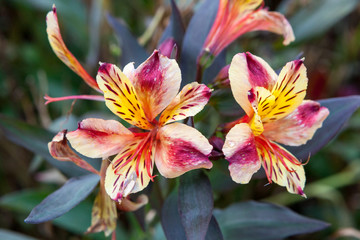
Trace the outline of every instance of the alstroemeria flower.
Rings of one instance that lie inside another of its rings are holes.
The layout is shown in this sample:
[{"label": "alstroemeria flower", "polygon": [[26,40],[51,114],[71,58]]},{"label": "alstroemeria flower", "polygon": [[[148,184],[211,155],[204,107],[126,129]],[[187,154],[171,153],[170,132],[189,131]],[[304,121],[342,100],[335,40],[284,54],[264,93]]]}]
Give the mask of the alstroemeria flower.
[{"label": "alstroemeria flower", "polygon": [[216,18],[204,44],[203,49],[207,52],[214,56],[218,55],[222,50],[241,35],[248,32],[261,30],[273,32],[284,36],[283,44],[287,45],[295,39],[292,28],[289,23],[283,15],[277,12],[270,12],[262,7],[263,0],[220,0],[219,6]]},{"label": "alstroemeria flower", "polygon": [[[181,123],[172,123],[194,115],[203,109],[210,97],[212,91],[203,84],[193,83],[187,85],[178,93],[180,87],[181,77],[180,70],[176,61],[161,55],[157,50],[135,70],[133,63],[126,65],[123,72],[113,64],[102,63],[98,71],[97,82],[104,95],[106,106],[115,114],[127,122],[146,131],[138,132],[131,131],[115,120],[87,119],[80,122],[77,130],[67,133],[67,137],[72,147],[80,153],[88,157],[105,159],[116,154],[107,170],[105,180],[105,189],[113,200],[120,200],[130,194],[140,191],[145,188],[154,177],[153,170],[155,163],[161,175],[168,178],[176,177],[190,170],[200,168],[211,168],[212,164],[207,157],[211,154],[212,147],[204,136],[194,128]],[[161,113],[160,118],[156,118]]]},{"label": "alstroemeria flower", "polygon": [[238,124],[231,128],[226,137],[223,149],[224,154],[229,163],[230,174],[233,180],[238,183],[248,183],[254,173],[258,171],[262,165],[266,173],[269,183],[273,181],[281,186],[285,186],[289,192],[305,196],[303,190],[305,183],[305,175],[303,165],[296,157],[276,143],[294,146],[304,144],[313,137],[316,130],[321,127],[323,122],[329,113],[328,109],[320,106],[318,102],[308,100],[304,101],[308,81],[303,60],[297,60],[287,63],[278,76],[274,71],[264,60],[249,53],[241,53],[234,56],[229,69],[230,84],[234,96],[247,115],[241,119]]}]

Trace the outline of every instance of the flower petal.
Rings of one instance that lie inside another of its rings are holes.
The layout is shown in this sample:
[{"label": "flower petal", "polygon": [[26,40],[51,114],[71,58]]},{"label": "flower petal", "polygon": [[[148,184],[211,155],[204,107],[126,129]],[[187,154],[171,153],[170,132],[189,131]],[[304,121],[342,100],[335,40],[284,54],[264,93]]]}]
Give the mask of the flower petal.
[{"label": "flower petal", "polygon": [[173,178],[181,175],[186,172],[194,169],[203,168],[210,169],[212,165],[208,158],[213,148],[208,141],[200,132],[193,128],[181,123],[173,123],[160,128],[157,135],[157,144],[155,162],[160,174],[167,178]]},{"label": "flower petal", "polygon": [[96,170],[87,162],[80,157],[73,151],[72,150],[67,143],[66,133],[66,129],[65,131],[60,132],[53,138],[51,142],[48,143],[49,153],[50,151],[51,156],[58,160],[63,161],[71,161],[80,167],[96,174],[100,173]]},{"label": "flower petal", "polygon": [[60,60],[83,79],[89,86],[98,91],[100,91],[96,81],[90,76],[82,66],[68,49],[65,44],[62,38],[59,27],[58,22],[57,14],[55,5],[53,5],[53,10],[48,13],[46,17],[47,31],[48,38],[51,46],[53,50]]},{"label": "flower petal", "polygon": [[258,156],[256,149],[254,137],[250,128],[248,124],[244,123],[241,123],[234,126],[229,132],[226,137],[224,145],[222,149],[226,159],[229,161],[229,168],[230,174],[232,178],[235,182],[244,184],[249,182],[253,174],[259,170],[261,166],[261,162]]},{"label": "flower petal", "polygon": [[263,31],[269,31],[278,34],[283,35],[284,39],[282,44],[287,45],[296,39],[295,38],[292,28],[290,24],[285,17],[285,16],[277,12],[270,12],[266,9],[260,9],[252,13],[251,17],[247,18],[241,27],[242,31],[246,32],[262,30]]},{"label": "flower petal", "polygon": [[306,73],[306,68],[303,63],[303,60],[296,60],[286,64],[286,65],[281,71],[277,81],[273,89],[271,94],[275,96],[275,103],[271,106],[271,110],[265,115],[267,116],[262,116],[262,120],[264,124],[268,122],[275,121],[284,117],[296,109],[303,101],[306,94],[308,79]]},{"label": "flower petal", "polygon": [[316,130],[321,127],[323,122],[329,114],[329,110],[325,107],[321,107],[320,104],[314,101],[306,100],[308,101],[303,101],[303,103],[291,113],[287,116],[275,122],[271,122],[264,125],[265,130],[263,134],[269,139],[277,142],[283,144],[291,146],[298,146],[304,144],[313,137]]},{"label": "flower petal", "polygon": [[181,80],[181,74],[180,69],[177,63],[174,59],[170,59],[162,55],[156,50],[155,50],[153,54],[143,63],[137,68],[134,78],[132,81],[140,102],[149,121],[152,121],[173,99],[179,91]]},{"label": "flower petal", "polygon": [[202,110],[207,103],[211,95],[211,90],[206,85],[193,82],[194,83],[187,84],[177,96],[173,100],[160,116],[160,125],[184,119],[187,117],[193,116]]},{"label": "flower petal", "polygon": [[233,57],[229,70],[229,76],[231,88],[233,93],[234,97],[238,103],[243,109],[250,117],[253,111],[248,99],[248,91],[252,88],[259,87],[263,87],[267,89],[271,89],[275,84],[277,76],[273,69],[262,59],[249,53],[239,53]]},{"label": "flower petal", "polygon": [[151,123],[147,120],[143,109],[133,85],[126,75],[117,67],[115,65],[106,63],[102,63],[99,69],[97,76],[97,81],[100,88],[104,93],[105,102],[107,107],[115,114],[129,123],[143,129],[151,129],[152,127]]},{"label": "flower petal", "polygon": [[105,187],[106,191],[113,200],[121,201],[122,198],[126,197],[131,193],[135,193],[144,189],[154,177],[153,175],[152,177],[155,148],[155,144],[153,144],[153,137],[151,132],[149,133],[145,133],[143,137],[137,137],[137,138],[127,142],[124,146],[123,150],[113,159],[107,170],[105,180]]},{"label": "flower petal", "polygon": [[305,184],[305,174],[303,166],[294,156],[285,149],[273,142],[265,140],[266,141],[259,142],[258,138],[256,138],[259,154],[261,157],[263,166],[270,182],[273,181],[281,186],[285,186],[290,193],[298,194],[302,196],[307,197],[303,191]]},{"label": "flower petal", "polygon": [[133,133],[127,129],[120,123],[114,120],[106,120],[91,118],[82,121],[78,123],[78,129],[67,134],[70,143],[73,148],[80,153],[85,156],[93,158],[105,158],[116,154],[123,148],[125,143],[134,137]]}]

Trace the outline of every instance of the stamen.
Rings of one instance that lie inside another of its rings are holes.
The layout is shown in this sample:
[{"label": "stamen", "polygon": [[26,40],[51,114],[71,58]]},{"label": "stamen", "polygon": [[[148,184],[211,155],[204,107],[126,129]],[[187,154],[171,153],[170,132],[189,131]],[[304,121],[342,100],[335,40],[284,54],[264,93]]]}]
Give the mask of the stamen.
[{"label": "stamen", "polygon": [[71,100],[79,99],[86,100],[101,101],[105,101],[103,96],[99,95],[74,95],[70,96],[58,97],[54,98],[47,95],[45,95],[44,98],[46,101],[45,103],[46,105],[52,102],[56,102],[60,101]]}]

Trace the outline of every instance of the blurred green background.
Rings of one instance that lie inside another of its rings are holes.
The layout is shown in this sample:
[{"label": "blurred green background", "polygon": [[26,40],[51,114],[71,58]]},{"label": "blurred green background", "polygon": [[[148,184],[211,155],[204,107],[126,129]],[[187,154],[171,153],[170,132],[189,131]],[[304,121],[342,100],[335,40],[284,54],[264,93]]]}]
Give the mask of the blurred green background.
[{"label": "blurred green background", "polygon": [[[150,52],[156,47],[172,11],[167,0],[133,0],[129,1],[101,0],[0,0],[0,107],[2,115],[18,119],[56,132],[64,128],[75,129],[77,121],[89,115],[100,115],[107,118],[112,117],[102,102],[80,101],[75,102],[67,101],[44,105],[43,95],[47,94],[53,97],[80,94],[96,94],[82,80],[62,63],[52,51],[47,39],[45,17],[54,2],[57,6],[60,28],[65,42],[69,49],[85,67],[91,75],[95,77],[99,61],[118,63],[121,52],[116,36],[106,21],[106,12],[123,19],[142,45]],[[283,13],[289,20],[295,32],[296,41],[287,47],[281,46],[282,39],[274,34],[260,32],[245,34],[229,47],[228,60],[238,51],[249,51],[267,60],[274,69],[278,69],[302,53],[308,70],[309,84],[307,98],[316,99],[360,94],[360,3],[356,0],[277,0],[265,2],[265,6]],[[307,183],[305,191],[309,198],[305,199],[289,194],[282,188],[276,185],[264,187],[266,179],[253,180],[247,185],[236,185],[229,180],[226,161],[216,161],[214,171],[209,173],[215,197],[215,207],[225,207],[232,203],[247,200],[263,200],[287,206],[301,214],[331,223],[331,227],[319,233],[313,234],[310,239],[360,239],[360,174],[360,114],[358,110],[346,125],[342,133],[317,154],[311,157],[310,163],[306,165]],[[28,225],[23,221],[34,206],[64,182],[64,177],[44,162],[42,158],[11,142],[0,132],[0,196],[0,237],[5,229],[42,239],[103,239],[103,234],[81,236],[90,223],[90,212],[93,196],[64,216],[54,221],[37,225]],[[150,203],[145,212],[149,220],[149,229],[144,233],[133,214],[120,215],[121,233],[128,239],[164,239],[157,217],[151,217],[153,207]],[[199,127],[209,137],[222,119],[213,108],[199,116]],[[188,24],[198,0],[177,0],[185,24]],[[229,100],[219,101],[219,106],[232,113],[235,102],[228,91]],[[169,190],[173,183],[158,176],[159,185]],[[309,239],[309,235],[294,237],[290,239]]]}]

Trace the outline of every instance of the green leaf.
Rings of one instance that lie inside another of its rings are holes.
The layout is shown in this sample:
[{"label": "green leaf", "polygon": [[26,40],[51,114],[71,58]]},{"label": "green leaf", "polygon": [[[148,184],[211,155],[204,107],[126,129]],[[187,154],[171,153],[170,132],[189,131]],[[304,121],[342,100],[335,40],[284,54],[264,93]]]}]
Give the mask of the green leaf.
[{"label": "green leaf", "polygon": [[323,122],[323,126],[319,129],[316,132],[312,139],[305,144],[298,147],[285,147],[298,158],[301,159],[307,159],[311,155],[313,155],[334,138],[354,112],[360,107],[360,96],[346,96],[348,97],[343,97],[326,99],[318,101],[321,105],[327,107],[330,113],[326,120]]},{"label": "green leaf", "polygon": [[244,240],[274,240],[283,239],[289,236],[314,232],[327,228],[330,224],[317,220],[308,218],[300,215],[287,208],[267,203],[262,203],[253,201],[249,201],[232,205],[223,210],[213,211],[217,219],[225,239],[230,240],[235,240],[239,239]]},{"label": "green leaf", "polygon": [[0,229],[0,239],[13,240],[34,240],[36,239],[29,236],[28,236],[15,232],[4,229]]},{"label": "green leaf", "polygon": [[51,194],[32,210],[29,216],[25,220],[26,223],[30,223],[35,224],[51,220],[56,218],[62,215],[67,212],[87,197],[93,190],[97,184],[99,180],[99,176],[94,174],[90,174],[84,176],[73,178],[69,180],[58,190]]},{"label": "green leaf", "polygon": [[80,168],[71,162],[66,162],[55,160],[50,154],[47,146],[54,136],[54,134],[40,127],[31,125],[21,121],[14,119],[8,118],[0,114],[0,129],[5,133],[4,135],[11,141],[41,156],[45,159],[52,165],[60,170],[68,176],[77,176],[81,175],[88,174],[88,171]]},{"label": "green leaf", "polygon": [[194,170],[185,174],[180,177],[180,181],[178,203],[179,210],[181,221],[185,231],[187,239],[204,239],[206,235],[210,221],[212,216],[213,204],[213,199],[211,186],[208,177],[204,174],[202,170]]},{"label": "green leaf", "polygon": [[309,1],[309,4],[302,8],[297,11],[296,15],[290,19],[290,23],[294,30],[294,32],[296,39],[296,43],[322,34],[330,28],[336,23],[351,12],[355,10],[357,5],[359,4],[359,0],[348,0],[344,1],[334,0],[319,0],[315,1]]}]

